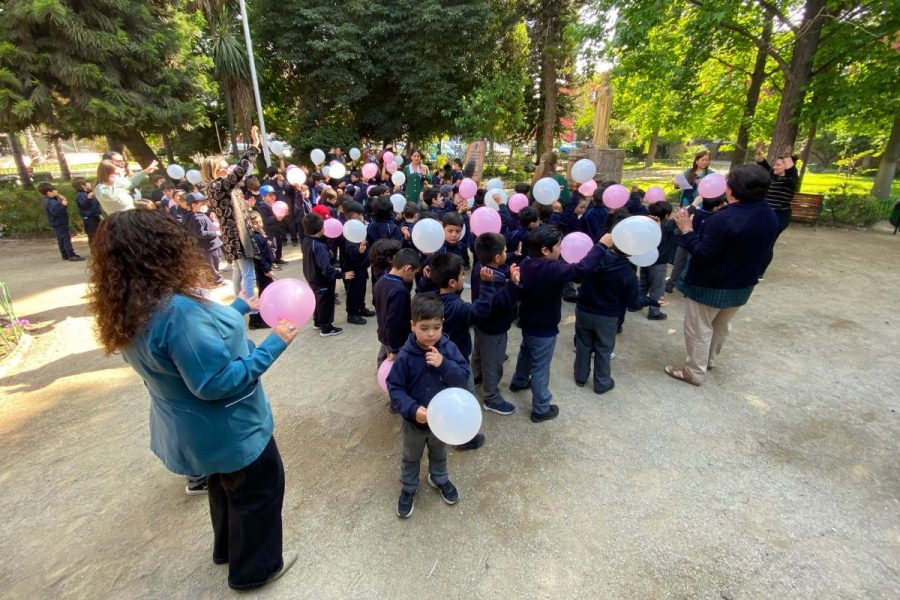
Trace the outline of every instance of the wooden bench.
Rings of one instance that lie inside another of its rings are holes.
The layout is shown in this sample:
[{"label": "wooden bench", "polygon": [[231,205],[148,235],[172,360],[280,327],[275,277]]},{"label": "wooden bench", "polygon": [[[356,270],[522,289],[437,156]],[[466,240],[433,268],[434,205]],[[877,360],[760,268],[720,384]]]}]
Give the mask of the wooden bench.
[{"label": "wooden bench", "polygon": [[815,224],[818,222],[822,208],[824,196],[820,194],[813,194],[795,193],[791,202],[792,217],[792,221],[802,222]]}]

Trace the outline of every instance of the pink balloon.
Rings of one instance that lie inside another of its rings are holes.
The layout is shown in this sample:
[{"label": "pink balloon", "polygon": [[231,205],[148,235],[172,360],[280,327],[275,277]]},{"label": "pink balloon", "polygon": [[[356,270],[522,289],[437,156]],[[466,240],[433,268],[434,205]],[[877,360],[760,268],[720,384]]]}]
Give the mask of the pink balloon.
[{"label": "pink balloon", "polygon": [[561,256],[567,263],[574,264],[580,262],[590,251],[594,244],[590,237],[586,234],[581,232],[576,232],[568,234],[564,237],[561,243]]},{"label": "pink balloon", "polygon": [[465,178],[460,182],[459,189],[459,194],[462,198],[467,200],[474,197],[476,193],[478,188],[477,183],[473,180],[469,178]]},{"label": "pink balloon", "polygon": [[584,197],[592,196],[593,192],[597,189],[597,182],[593,178],[584,183],[579,186],[578,190]]},{"label": "pink balloon", "polygon": [[343,227],[339,219],[333,218],[325,219],[323,228],[325,237],[332,239],[340,237],[343,232]]},{"label": "pink balloon", "polygon": [[666,199],[664,190],[658,186],[653,186],[648,189],[645,195],[645,198],[648,204],[663,201]]},{"label": "pink balloon", "polygon": [[698,187],[698,191],[701,197],[706,198],[713,198],[718,197],[724,194],[727,186],[727,181],[723,175],[715,173],[711,173],[701,179]]},{"label": "pink balloon", "polygon": [[508,203],[509,210],[514,213],[518,213],[522,209],[529,205],[528,198],[525,194],[517,193],[511,196]]},{"label": "pink balloon", "polygon": [[288,206],[285,202],[281,201],[275,201],[272,206],[272,212],[279,220],[284,218],[288,214],[289,210]]},{"label": "pink balloon", "polygon": [[285,172],[293,168],[297,168],[297,166],[293,164],[289,164],[286,169]]},{"label": "pink balloon", "polygon": [[471,230],[476,236],[485,233],[500,233],[502,224],[499,212],[495,209],[485,206],[477,209],[473,212],[470,221]]},{"label": "pink balloon", "polygon": [[393,152],[387,151],[383,153],[382,158],[383,162],[387,164],[395,162],[394,161],[395,156]]},{"label": "pink balloon", "polygon": [[378,383],[382,390],[386,393],[388,392],[387,384],[386,381],[393,366],[393,361],[384,360],[379,367],[377,375]]},{"label": "pink balloon", "polygon": [[363,179],[367,180],[372,178],[376,176],[378,172],[378,168],[376,164],[372,163],[367,163],[362,167],[362,171]]},{"label": "pink balloon", "polygon": [[279,279],[268,285],[261,295],[259,301],[259,312],[265,322],[274,328],[283,318],[297,327],[304,325],[314,313],[316,301],[313,291],[306,282],[295,279]]},{"label": "pink balloon", "polygon": [[386,164],[386,170],[390,173],[392,174],[397,171],[397,164],[394,162],[390,162]]},{"label": "pink balloon", "polygon": [[609,209],[617,209],[623,207],[627,202],[630,194],[628,190],[625,186],[618,184],[609,187],[604,191],[602,201]]}]

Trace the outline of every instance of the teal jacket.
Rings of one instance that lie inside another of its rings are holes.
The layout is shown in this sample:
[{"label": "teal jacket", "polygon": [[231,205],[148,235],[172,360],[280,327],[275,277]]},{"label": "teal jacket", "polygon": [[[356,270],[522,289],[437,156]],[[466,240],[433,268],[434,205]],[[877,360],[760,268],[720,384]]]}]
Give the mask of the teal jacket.
[{"label": "teal jacket", "polygon": [[175,294],[156,309],[147,326],[121,354],[143,379],[151,398],[150,419],[151,449],[171,472],[186,475],[208,475],[216,473],[230,473],[241,469],[257,459],[272,437],[273,421],[270,407],[259,378],[287,347],[276,334],[271,334],[256,348],[246,336],[243,316],[250,308],[243,300],[237,299],[229,306]]}]

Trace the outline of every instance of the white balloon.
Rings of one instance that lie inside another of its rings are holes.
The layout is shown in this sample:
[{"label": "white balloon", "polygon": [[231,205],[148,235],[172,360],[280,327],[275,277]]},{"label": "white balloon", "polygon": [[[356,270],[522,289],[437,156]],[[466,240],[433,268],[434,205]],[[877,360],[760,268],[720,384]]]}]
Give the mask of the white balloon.
[{"label": "white balloon", "polygon": [[330,167],[326,165],[326,166],[322,167],[321,172],[323,176],[327,179],[330,178]]},{"label": "white balloon", "polygon": [[395,157],[394,161],[398,166],[399,167],[403,165],[404,164],[404,160],[402,156],[400,155],[395,155]]},{"label": "white balloon", "polygon": [[202,177],[200,171],[194,169],[190,169],[185,173],[185,177],[191,184],[198,185],[202,182]]},{"label": "white balloon", "polygon": [[338,179],[342,179],[346,174],[346,166],[339,161],[335,160],[330,163],[329,170],[329,174],[331,178]]},{"label": "white balloon", "polygon": [[412,237],[413,243],[417,249],[426,254],[432,254],[442,247],[444,243],[444,232],[441,223],[434,219],[426,218],[415,223],[412,233]]},{"label": "white balloon", "polygon": [[503,185],[502,181],[498,178],[492,178],[487,182],[486,187],[487,190],[496,189],[503,189]]},{"label": "white balloon", "polygon": [[406,180],[406,176],[402,171],[398,170],[391,175],[391,180],[393,184],[397,186],[401,186],[405,184]]},{"label": "white balloon", "polygon": [[659,253],[657,248],[655,248],[650,252],[642,255],[632,256],[628,259],[635,265],[641,267],[647,267],[653,265],[659,257]]},{"label": "white balloon", "polygon": [[390,199],[393,209],[395,213],[400,213],[404,210],[406,203],[406,199],[404,195],[397,193],[391,196]]},{"label": "white balloon", "polygon": [[612,232],[613,240],[616,247],[624,253],[631,256],[639,256],[647,254],[658,247],[661,240],[661,229],[659,223],[646,216],[633,216],[625,219],[617,224]]},{"label": "white balloon", "polygon": [[180,180],[185,177],[185,170],[179,165],[175,164],[171,164],[167,167],[166,171],[169,177],[174,180]]},{"label": "white balloon", "polygon": [[292,155],[292,150],[290,147],[286,146],[285,147],[283,151],[283,156],[286,158],[290,158]]},{"label": "white balloon", "polygon": [[533,187],[532,192],[535,200],[544,205],[551,205],[560,197],[561,191],[560,185],[557,180],[551,177],[545,177],[538,180]]},{"label": "white balloon", "polygon": [[573,180],[580,184],[584,183],[592,179],[596,173],[597,168],[594,162],[585,158],[574,163],[571,169],[571,175]]},{"label": "white balloon", "polygon": [[367,233],[367,229],[364,223],[355,219],[350,219],[343,225],[343,235],[346,240],[352,243],[360,243],[366,239]]},{"label": "white balloon", "polygon": [[315,165],[319,165],[324,162],[326,157],[324,152],[318,148],[311,151],[310,156],[311,160]]},{"label": "white balloon", "polygon": [[485,198],[488,199],[493,199],[494,202],[499,205],[507,203],[508,199],[506,192],[502,189],[498,188],[493,188],[495,189],[488,188]]},{"label": "white balloon", "polygon": [[361,157],[361,153],[359,149],[357,148],[351,148],[349,151],[349,155],[351,159],[352,160],[356,161],[357,160]]},{"label": "white balloon", "polygon": [[497,202],[491,197],[486,196],[485,199],[485,206],[486,206],[495,210],[499,210],[499,206]]},{"label": "white balloon", "polygon": [[306,180],[306,176],[305,172],[301,169],[297,167],[294,167],[287,170],[286,175],[286,180],[293,185],[300,185],[304,184]]},{"label": "white balloon", "polygon": [[470,210],[474,208],[475,200],[473,196],[472,198],[470,198],[466,199],[467,205],[467,206]]},{"label": "white balloon", "polygon": [[284,156],[285,147],[282,141],[274,140],[269,143],[269,147],[270,151],[278,157]]},{"label": "white balloon", "polygon": [[447,444],[454,445],[459,445],[469,441],[478,433],[481,425],[482,417],[479,403],[471,393],[461,388],[447,388],[438,393],[431,400],[427,408],[427,419],[429,427],[436,437]]}]

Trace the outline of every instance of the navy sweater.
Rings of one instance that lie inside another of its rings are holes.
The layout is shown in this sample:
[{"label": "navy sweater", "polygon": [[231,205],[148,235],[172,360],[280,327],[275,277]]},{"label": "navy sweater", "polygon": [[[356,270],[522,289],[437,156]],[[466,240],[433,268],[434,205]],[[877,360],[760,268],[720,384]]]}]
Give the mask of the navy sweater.
[{"label": "navy sweater", "polygon": [[439,292],[438,286],[433,283],[429,275],[427,278],[424,274],[426,268],[430,268],[435,256],[445,253],[449,253],[456,254],[462,258],[463,254],[462,239],[458,244],[452,245],[446,242],[436,251],[429,255],[422,254],[421,269],[416,276],[416,294],[434,292]]},{"label": "navy sweater", "polygon": [[751,203],[732,203],[722,208],[707,218],[700,233],[693,231],[681,236],[680,244],[689,252],[692,258],[686,276],[686,282],[691,285],[719,289],[738,289],[752,286],[757,283],[764,261],[776,238],[778,226],[777,218],[771,206],[765,200]]},{"label": "navy sweater", "polygon": [[441,293],[440,297],[444,307],[444,319],[443,324],[444,332],[456,346],[465,359],[469,360],[472,350],[472,340],[470,329],[477,319],[483,319],[490,313],[492,300],[497,290],[492,286],[487,286],[476,303],[468,303],[461,298],[459,293]]},{"label": "navy sweater", "polygon": [[466,387],[471,368],[447,335],[443,335],[435,347],[444,359],[437,369],[427,364],[425,358],[426,350],[421,348],[417,342],[414,334],[410,334],[397,357],[386,380],[392,408],[398,412],[401,416],[421,430],[428,430],[427,424],[417,423],[415,417],[419,407],[427,407],[436,394],[450,387]]},{"label": "navy sweater", "polygon": [[379,342],[388,347],[391,353],[397,354],[411,332],[411,310],[410,287],[398,276],[386,272],[375,284],[373,290],[373,300],[376,313],[377,325],[377,335]]},{"label": "navy sweater", "polygon": [[223,246],[222,240],[217,235],[212,221],[205,213],[191,212],[185,215],[185,220],[184,224],[190,233],[192,233],[197,239],[197,245],[203,251],[208,252]]},{"label": "navy sweater", "polygon": [[657,260],[654,264],[657,265],[669,263],[673,261],[676,247],[678,241],[675,236],[675,232],[676,226],[674,220],[668,219],[660,223],[662,235],[661,241],[658,247],[659,256]]},{"label": "navy sweater", "polygon": [[403,236],[399,226],[394,221],[380,220],[376,220],[369,224],[367,231],[367,240],[369,247],[377,240],[386,238],[398,240],[402,242]]},{"label": "navy sweater", "polygon": [[343,273],[332,265],[332,255],[326,243],[320,237],[307,236],[303,241],[302,247],[303,251],[303,271],[307,281],[312,287],[326,287],[332,282],[342,277]]},{"label": "navy sweater", "polygon": [[362,254],[359,250],[361,244],[348,242],[344,239],[344,247],[341,256],[341,267],[343,271],[354,271],[354,279],[368,279],[367,269],[369,265],[369,250],[368,245]]},{"label": "navy sweater", "polygon": [[271,273],[274,255],[266,237],[262,233],[253,231],[253,241],[259,255],[254,259],[261,271],[265,274]]},{"label": "navy sweater", "polygon": [[[480,277],[473,276],[471,284],[472,301],[476,303],[480,300],[482,288],[495,288],[495,292],[488,315],[483,318],[476,318],[474,325],[488,335],[498,335],[509,331],[515,316],[515,308],[518,300],[519,288],[512,281],[508,280],[509,270],[505,264],[499,268],[489,267],[494,273],[494,281],[490,283],[481,282]],[[476,262],[473,266],[473,273],[480,273],[482,265]]]},{"label": "navy sweater", "polygon": [[581,231],[588,235],[595,243],[608,231],[607,226],[609,212],[606,206],[591,203],[586,209],[580,220],[580,227]]},{"label": "navy sweater", "polygon": [[76,193],[76,203],[83,219],[101,216],[102,213],[100,204],[96,197],[89,197],[89,192],[81,191]]},{"label": "navy sweater", "polygon": [[44,206],[49,226],[52,228],[67,227],[69,223],[67,208],[56,198],[44,197]]},{"label": "navy sweater", "polygon": [[519,295],[521,302],[519,317],[519,323],[524,333],[538,337],[553,337],[559,333],[558,325],[561,319],[562,291],[566,283],[582,278],[600,265],[606,253],[606,247],[596,244],[582,261],[574,265],[558,260],[551,260],[540,258],[526,258],[521,265],[520,282],[521,291]]},{"label": "navy sweater", "polygon": [[580,287],[577,302],[578,309],[601,316],[618,317],[622,316],[627,308],[636,310],[649,305],[658,306],[657,300],[646,296],[640,296],[638,282],[632,263],[626,258],[613,251],[607,250],[600,266],[584,277]]}]

